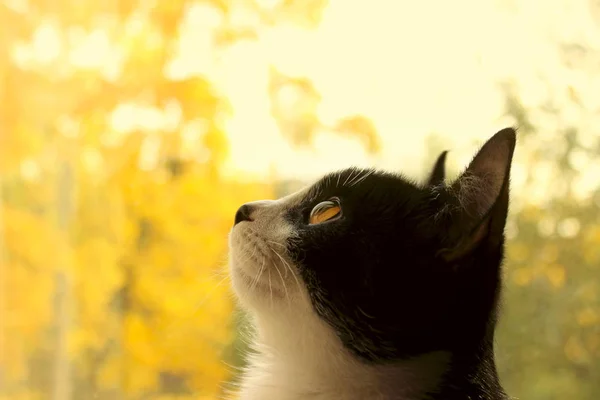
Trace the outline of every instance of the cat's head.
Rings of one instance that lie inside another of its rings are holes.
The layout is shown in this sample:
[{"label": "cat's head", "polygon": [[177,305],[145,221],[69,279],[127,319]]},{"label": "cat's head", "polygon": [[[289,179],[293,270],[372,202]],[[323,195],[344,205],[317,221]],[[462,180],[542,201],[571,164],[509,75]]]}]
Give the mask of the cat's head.
[{"label": "cat's head", "polygon": [[254,314],[272,320],[283,320],[300,330],[310,314],[323,323],[351,353],[368,362],[404,358],[439,350],[457,350],[479,345],[490,337],[494,327],[504,241],[504,228],[507,214],[510,166],[515,145],[515,130],[508,128],[497,133],[482,147],[468,167],[453,183],[444,183],[444,153],[440,156],[427,182],[418,185],[397,174],[352,168],[327,175],[308,188],[278,200],[247,203],[238,210],[230,237],[230,261],[234,289],[244,305]]}]

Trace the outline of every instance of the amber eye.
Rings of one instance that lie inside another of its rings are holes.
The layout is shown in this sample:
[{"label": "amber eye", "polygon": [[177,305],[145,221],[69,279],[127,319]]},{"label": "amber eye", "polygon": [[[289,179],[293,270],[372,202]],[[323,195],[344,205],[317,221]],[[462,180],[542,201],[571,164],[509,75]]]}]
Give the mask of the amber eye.
[{"label": "amber eye", "polygon": [[313,225],[322,223],[333,219],[341,216],[341,207],[337,198],[333,198],[322,202],[316,205],[312,210],[310,214],[309,220],[309,224]]}]

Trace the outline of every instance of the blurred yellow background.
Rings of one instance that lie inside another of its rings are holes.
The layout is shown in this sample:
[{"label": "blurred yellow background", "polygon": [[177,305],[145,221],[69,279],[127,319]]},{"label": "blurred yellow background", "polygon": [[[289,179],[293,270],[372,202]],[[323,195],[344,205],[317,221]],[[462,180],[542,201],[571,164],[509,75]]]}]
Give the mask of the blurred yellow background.
[{"label": "blurred yellow background", "polygon": [[441,150],[450,149],[449,168],[454,176],[480,144],[498,129],[514,123],[521,128],[513,173],[504,308],[497,341],[501,376],[510,394],[527,400],[600,398],[600,0],[399,1],[373,0],[175,0],[133,1],[1,0],[0,5],[0,400],[219,399],[243,362],[245,319],[237,308],[227,277],[227,236],[236,208],[245,201],[278,197],[331,170],[352,165],[374,165],[422,178]]}]

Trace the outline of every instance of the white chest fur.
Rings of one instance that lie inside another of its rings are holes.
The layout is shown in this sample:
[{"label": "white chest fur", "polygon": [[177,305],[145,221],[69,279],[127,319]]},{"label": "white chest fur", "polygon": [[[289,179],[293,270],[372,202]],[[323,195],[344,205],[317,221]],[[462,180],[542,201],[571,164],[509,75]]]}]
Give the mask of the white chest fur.
[{"label": "white chest fur", "polygon": [[256,354],[250,356],[250,364],[240,387],[239,400],[407,400],[419,398],[419,394],[437,384],[447,362],[447,355],[438,353],[432,354],[398,364],[387,366],[373,366],[362,363],[352,356],[342,345],[331,329],[314,315],[295,315],[303,320],[287,324],[279,318],[271,320],[263,318],[257,320]]}]

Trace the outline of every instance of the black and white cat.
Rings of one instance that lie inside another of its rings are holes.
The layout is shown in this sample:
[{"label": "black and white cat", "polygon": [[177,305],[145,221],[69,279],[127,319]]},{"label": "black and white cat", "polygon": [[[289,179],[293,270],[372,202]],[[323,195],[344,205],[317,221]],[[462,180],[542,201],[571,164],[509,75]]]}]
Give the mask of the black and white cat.
[{"label": "black and white cat", "polygon": [[504,247],[504,232],[509,200],[509,174],[516,141],[515,129],[505,128],[486,142],[463,173],[451,184],[444,183],[444,153],[440,156],[426,184],[415,184],[397,174],[352,168],[327,175],[310,187],[276,201],[261,201],[245,204],[238,210],[230,237],[230,262],[233,287],[242,304],[250,313],[256,328],[253,351],[238,394],[242,400],[397,400],[446,399],[494,400],[508,398],[500,385],[494,359],[494,340]]}]

